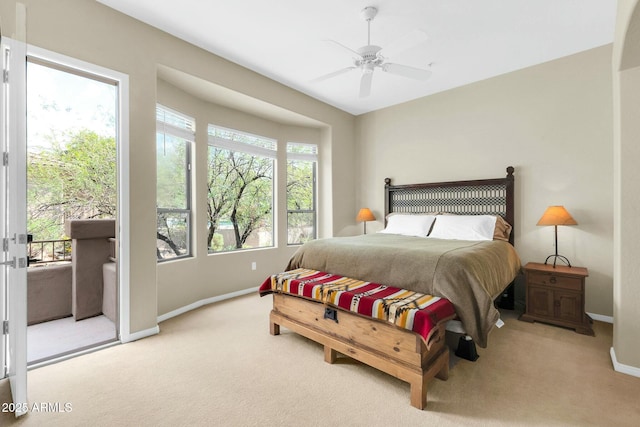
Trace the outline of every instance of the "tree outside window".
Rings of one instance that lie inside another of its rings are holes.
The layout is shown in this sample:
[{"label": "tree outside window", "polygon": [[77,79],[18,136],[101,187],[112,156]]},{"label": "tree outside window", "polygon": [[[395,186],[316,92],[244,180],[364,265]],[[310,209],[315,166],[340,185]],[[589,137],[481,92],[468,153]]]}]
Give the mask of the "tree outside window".
[{"label": "tree outside window", "polygon": [[208,205],[207,246],[210,253],[231,251],[243,249],[267,247],[273,246],[273,176],[276,153],[276,142],[270,139],[210,125],[208,130],[209,138],[208,163]]},{"label": "tree outside window", "polygon": [[29,181],[28,192],[28,221],[29,233],[34,235],[35,240],[49,240],[64,238],[64,223],[66,219],[76,219],[116,218],[116,145],[115,138],[101,136],[90,130],[80,130],[71,134],[65,144],[53,139],[47,150],[29,151],[27,164]]}]

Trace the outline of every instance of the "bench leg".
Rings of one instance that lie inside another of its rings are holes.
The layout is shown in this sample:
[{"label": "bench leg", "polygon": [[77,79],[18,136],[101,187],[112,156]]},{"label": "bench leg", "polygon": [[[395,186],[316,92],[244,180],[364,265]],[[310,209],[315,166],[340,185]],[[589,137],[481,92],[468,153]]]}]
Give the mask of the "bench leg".
[{"label": "bench leg", "polygon": [[427,405],[427,383],[434,376],[442,380],[448,379],[449,367],[449,353],[448,348],[445,347],[422,375],[410,383],[410,395],[411,405],[421,410],[425,409]]},{"label": "bench leg", "polygon": [[333,349],[326,345],[324,347],[324,361],[330,364],[336,363],[335,362],[337,358],[337,352]]},{"label": "bench leg", "polygon": [[410,388],[410,401],[412,406],[418,409],[422,410],[426,407],[427,401],[427,380],[423,378],[411,383]]},{"label": "bench leg", "polygon": [[436,373],[435,377],[441,380],[445,381],[448,379],[449,373],[449,362],[448,351],[445,358],[441,361],[441,366],[440,370]]},{"label": "bench leg", "polygon": [[270,322],[270,334],[275,336],[280,334],[280,325]]},{"label": "bench leg", "polygon": [[271,313],[270,318],[270,326],[269,324],[270,330],[270,334],[275,336],[280,334],[280,325],[276,323],[275,322],[273,318],[273,313]]}]

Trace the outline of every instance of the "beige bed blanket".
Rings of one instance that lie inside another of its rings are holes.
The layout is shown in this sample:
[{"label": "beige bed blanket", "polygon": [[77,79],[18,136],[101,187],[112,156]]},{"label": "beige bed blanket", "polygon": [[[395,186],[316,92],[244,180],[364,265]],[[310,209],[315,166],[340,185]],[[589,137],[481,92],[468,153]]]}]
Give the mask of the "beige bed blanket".
[{"label": "beige bed blanket", "polygon": [[368,235],[314,240],[302,245],[290,260],[287,270],[303,267],[388,285],[443,297],[452,302],[465,330],[480,347],[486,347],[488,334],[494,326],[500,315],[493,302],[514,279],[520,270],[520,260],[512,245],[503,241],[467,241],[432,239],[378,233]]}]

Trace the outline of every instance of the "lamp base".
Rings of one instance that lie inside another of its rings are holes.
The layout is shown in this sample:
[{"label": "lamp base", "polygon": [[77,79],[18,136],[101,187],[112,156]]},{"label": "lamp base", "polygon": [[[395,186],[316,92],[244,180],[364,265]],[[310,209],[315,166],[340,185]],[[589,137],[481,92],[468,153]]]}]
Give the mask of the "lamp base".
[{"label": "lamp base", "polygon": [[566,263],[568,267],[571,267],[569,260],[565,257],[561,255],[556,254],[552,254],[547,257],[544,263],[546,265],[547,265],[550,258],[553,258],[553,268],[557,267],[556,266],[557,259],[559,259]]}]

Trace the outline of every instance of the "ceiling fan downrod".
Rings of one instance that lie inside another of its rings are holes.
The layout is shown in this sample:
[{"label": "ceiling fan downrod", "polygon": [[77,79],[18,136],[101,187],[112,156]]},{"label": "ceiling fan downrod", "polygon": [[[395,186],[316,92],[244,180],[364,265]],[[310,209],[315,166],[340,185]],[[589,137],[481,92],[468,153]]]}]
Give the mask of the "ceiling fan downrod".
[{"label": "ceiling fan downrod", "polygon": [[370,6],[369,6],[364,8],[361,12],[361,16],[367,21],[368,28],[367,45],[371,45],[370,36],[370,28],[371,22],[375,17],[376,16],[378,11],[376,7]]}]

